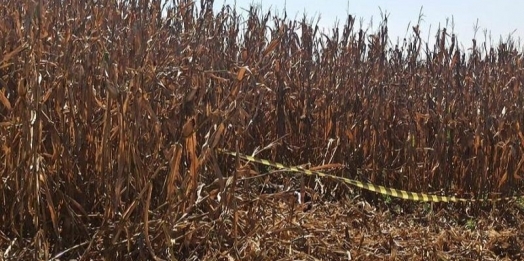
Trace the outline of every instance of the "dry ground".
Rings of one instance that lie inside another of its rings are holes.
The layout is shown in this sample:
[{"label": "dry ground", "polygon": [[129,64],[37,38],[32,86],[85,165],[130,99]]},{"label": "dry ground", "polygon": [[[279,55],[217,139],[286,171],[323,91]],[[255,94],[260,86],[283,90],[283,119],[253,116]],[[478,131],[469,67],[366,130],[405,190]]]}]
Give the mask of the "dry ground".
[{"label": "dry ground", "polygon": [[[524,224],[519,203],[515,202],[508,202],[503,205],[482,207],[465,204],[455,204],[451,205],[416,203],[405,208],[395,202],[370,204],[360,197],[343,199],[336,201],[313,201],[301,205],[295,204],[295,197],[282,197],[286,193],[248,199],[237,198],[239,203],[235,216],[232,211],[225,211],[219,218],[223,224],[231,224],[230,228],[224,231],[228,236],[237,233],[237,241],[229,242],[233,247],[227,248],[227,244],[207,248],[207,259],[226,258],[230,260],[518,260],[523,258],[522,251],[524,244]],[[202,226],[210,226],[207,231],[221,231],[210,222]],[[220,239],[222,235],[216,235],[215,239]],[[468,212],[475,212],[471,217]],[[251,222],[258,219],[256,223]]]}]

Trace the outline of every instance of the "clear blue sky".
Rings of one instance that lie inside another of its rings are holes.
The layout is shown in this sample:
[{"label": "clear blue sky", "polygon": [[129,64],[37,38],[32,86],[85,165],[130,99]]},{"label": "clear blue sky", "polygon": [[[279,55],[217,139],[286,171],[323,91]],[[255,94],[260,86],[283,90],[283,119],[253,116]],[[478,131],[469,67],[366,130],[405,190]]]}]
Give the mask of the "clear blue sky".
[{"label": "clear blue sky", "polygon": [[[454,18],[454,31],[465,49],[470,47],[474,32],[474,25],[478,22],[479,29],[476,36],[478,44],[484,42],[484,29],[492,36],[491,42],[497,44],[502,35],[504,42],[511,33],[516,43],[520,37],[524,41],[524,1],[499,0],[495,1],[452,0],[419,1],[411,0],[403,0],[393,1],[389,0],[369,1],[345,0],[252,0],[215,0],[215,10],[219,9],[224,3],[233,6],[236,1],[237,10],[246,9],[252,4],[261,5],[263,11],[272,10],[282,14],[285,6],[289,18],[301,19],[305,12],[308,18],[320,15],[321,19],[319,25],[325,28],[332,28],[337,17],[342,27],[348,13],[359,19],[362,17],[364,28],[368,27],[369,23],[373,17],[373,28],[377,27],[380,21],[380,8],[389,14],[388,27],[392,41],[396,42],[398,36],[401,40],[405,35],[409,21],[413,26],[417,22],[421,7],[424,16],[421,25],[422,36],[424,41],[428,39],[428,32],[433,40],[438,27],[446,27],[446,19],[449,18],[448,32],[451,32],[451,18]],[[520,46],[524,46],[521,41]]]}]

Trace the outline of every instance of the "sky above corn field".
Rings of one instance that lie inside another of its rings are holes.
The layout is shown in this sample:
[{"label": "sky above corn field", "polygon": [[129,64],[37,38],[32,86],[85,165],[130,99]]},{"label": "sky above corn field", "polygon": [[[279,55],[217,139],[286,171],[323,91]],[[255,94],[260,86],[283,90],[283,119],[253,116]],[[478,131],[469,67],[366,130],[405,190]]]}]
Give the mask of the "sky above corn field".
[{"label": "sky above corn field", "polygon": [[[411,27],[416,24],[422,14],[420,26],[422,40],[433,44],[438,28],[446,27],[448,32],[453,31],[457,36],[463,50],[469,48],[472,44],[471,40],[475,38],[478,44],[485,42],[489,45],[497,45],[502,39],[505,43],[510,36],[517,46],[523,46],[519,39],[524,39],[524,16],[522,12],[524,5],[523,1],[500,0],[496,1],[452,0],[426,1],[405,0],[397,1],[382,0],[376,1],[336,0],[323,1],[319,0],[217,0],[214,7],[218,12],[224,3],[233,7],[236,3],[236,9],[244,15],[251,5],[260,6],[264,12],[271,10],[271,14],[277,14],[282,18],[285,9],[289,18],[301,20],[304,14],[309,18],[316,18],[320,17],[319,26],[329,32],[328,29],[334,27],[337,20],[341,29],[344,24],[348,14],[357,18],[356,27],[362,22],[362,29],[370,28],[371,32],[375,31],[381,21],[384,14],[388,14],[388,28],[391,41],[394,45],[398,39],[401,43],[405,37],[409,37],[412,32]],[[475,27],[477,31],[475,36]]]}]

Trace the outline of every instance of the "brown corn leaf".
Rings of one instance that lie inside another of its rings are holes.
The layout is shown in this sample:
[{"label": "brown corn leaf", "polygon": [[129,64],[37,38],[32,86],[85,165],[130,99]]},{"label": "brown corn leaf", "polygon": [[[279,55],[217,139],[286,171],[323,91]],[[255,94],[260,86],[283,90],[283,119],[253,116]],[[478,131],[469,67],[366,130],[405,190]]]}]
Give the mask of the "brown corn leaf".
[{"label": "brown corn leaf", "polygon": [[5,54],[0,62],[0,64],[2,64],[8,61],[14,56],[26,49],[28,48],[28,45],[26,44],[24,44],[18,47],[14,50],[9,53]]},{"label": "brown corn leaf", "polygon": [[501,188],[506,182],[508,177],[508,173],[506,171],[503,176],[500,180],[498,184],[498,188]]},{"label": "brown corn leaf", "polygon": [[170,162],[170,169],[169,174],[167,180],[167,190],[166,201],[170,202],[175,200],[177,185],[176,183],[181,180],[180,169],[180,164],[182,157],[182,148],[181,144],[176,143],[173,148],[172,156]]},{"label": "brown corn leaf", "polygon": [[237,74],[237,80],[240,81],[244,79],[244,76],[247,70],[248,71],[251,73],[251,72],[247,66],[242,66],[244,67],[241,67]]},{"label": "brown corn leaf", "polygon": [[329,164],[325,164],[321,166],[318,166],[310,168],[311,171],[320,171],[324,169],[330,169],[339,168],[343,168],[344,166],[343,164],[333,163]]},{"label": "brown corn leaf", "polygon": [[213,79],[217,80],[218,82],[225,83],[229,81],[228,79],[221,77],[218,76],[213,73],[207,73],[207,77],[208,76]]},{"label": "brown corn leaf", "polygon": [[182,137],[185,138],[189,137],[193,132],[194,130],[195,125],[195,121],[194,118],[189,118],[186,123],[183,125],[182,130]]},{"label": "brown corn leaf", "polygon": [[524,136],[520,130],[520,125],[517,121],[516,123],[516,126],[518,135],[521,143],[522,144],[524,145]]},{"label": "brown corn leaf", "polygon": [[12,109],[11,105],[9,101],[5,95],[5,89],[1,89],[3,90],[0,90],[0,102],[6,109],[10,111]]},{"label": "brown corn leaf", "polygon": [[262,55],[265,56],[271,52],[277,47],[280,42],[280,38],[276,38],[278,39],[273,40],[267,47],[263,52]]},{"label": "brown corn leaf", "polygon": [[211,143],[210,148],[212,149],[216,148],[216,147],[218,143],[221,139],[225,129],[225,127],[224,123],[220,123],[217,128],[217,129],[213,134],[211,138],[210,145]]},{"label": "brown corn leaf", "polygon": [[147,111],[149,115],[153,120],[154,122],[158,122],[159,121],[157,116],[156,114],[153,110],[151,106],[149,101],[145,95],[144,93],[140,98],[139,96],[139,102],[142,108],[143,107]]}]

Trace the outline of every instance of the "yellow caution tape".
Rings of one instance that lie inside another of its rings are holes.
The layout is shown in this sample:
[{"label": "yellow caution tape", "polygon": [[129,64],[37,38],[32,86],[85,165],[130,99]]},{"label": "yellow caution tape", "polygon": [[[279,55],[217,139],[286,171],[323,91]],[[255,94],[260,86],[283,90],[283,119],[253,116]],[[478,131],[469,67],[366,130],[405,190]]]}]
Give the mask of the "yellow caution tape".
[{"label": "yellow caution tape", "polygon": [[359,181],[343,177],[332,175],[317,171],[314,171],[297,167],[292,167],[284,165],[283,164],[242,154],[223,150],[218,150],[221,152],[233,156],[237,156],[248,161],[254,162],[282,170],[301,173],[312,176],[326,177],[341,181],[353,186],[380,194],[412,201],[435,202],[492,202],[517,199],[522,196],[504,197],[489,199],[473,199],[461,198],[453,196],[444,196],[419,193],[396,189]]}]

